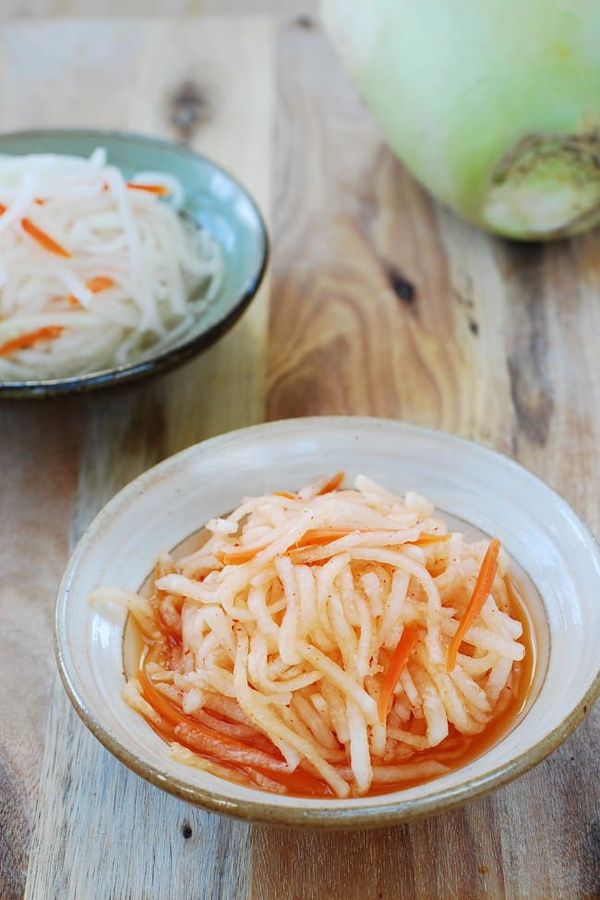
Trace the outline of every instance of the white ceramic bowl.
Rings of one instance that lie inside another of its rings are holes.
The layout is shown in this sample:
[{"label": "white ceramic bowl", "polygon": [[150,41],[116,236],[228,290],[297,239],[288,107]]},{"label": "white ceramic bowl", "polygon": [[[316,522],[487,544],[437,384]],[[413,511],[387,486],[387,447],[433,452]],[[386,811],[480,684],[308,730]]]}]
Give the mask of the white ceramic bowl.
[{"label": "white ceramic bowl", "polygon": [[[98,515],[77,546],[60,587],[56,620],[57,663],[68,695],[85,724],[118,759],[157,786],[215,811],[255,820],[320,827],[366,827],[389,824],[452,807],[503,784],[535,765],[563,741],[582,719],[600,692],[600,551],[593,538],[568,505],[546,485],[509,459],[460,438],[391,421],[359,418],[312,418],[277,422],[230,433],[189,448],[154,467],[122,490]],[[524,579],[539,652],[534,686],[527,707],[510,732],[495,746],[464,767],[422,785],[376,797],[341,800],[304,799],[275,795],[236,785],[170,760],[164,742],[122,701],[124,613],[102,610],[87,603],[88,593],[102,584],[137,590],[151,570],[157,551],[173,548],[212,517],[235,508],[242,495],[295,487],[342,467],[350,478],[365,472],[397,492],[414,489],[430,498],[441,511],[469,526],[474,533],[498,534]]]}]

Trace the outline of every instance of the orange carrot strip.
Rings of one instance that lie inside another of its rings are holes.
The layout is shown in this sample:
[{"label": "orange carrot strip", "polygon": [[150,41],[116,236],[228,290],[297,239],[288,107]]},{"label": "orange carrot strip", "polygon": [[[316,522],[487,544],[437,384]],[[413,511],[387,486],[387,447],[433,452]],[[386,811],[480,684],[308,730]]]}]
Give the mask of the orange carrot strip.
[{"label": "orange carrot strip", "polygon": [[32,332],[29,332],[6,342],[0,346],[0,356],[5,356],[29,347],[41,341],[52,340],[58,337],[64,330],[62,326],[46,326]]},{"label": "orange carrot strip", "polygon": [[0,215],[4,214],[7,208],[4,204],[0,204]]},{"label": "orange carrot strip", "polygon": [[[357,528],[351,529],[309,529],[297,542],[295,547],[302,548],[317,545],[324,546],[334,541],[352,534],[366,533],[372,529]],[[416,541],[406,542],[413,545],[422,546],[443,542],[449,539],[450,535],[442,535],[423,533]]]},{"label": "orange carrot strip", "polygon": [[57,255],[67,258],[71,257],[70,251],[68,251],[35,225],[28,217],[21,220],[21,225],[24,231],[41,245],[45,249]]},{"label": "orange carrot strip", "polygon": [[[297,768],[294,772],[284,772],[280,771],[274,772],[270,770],[266,773],[268,777],[285,787],[290,793],[305,794],[316,796],[332,796],[331,789],[327,783],[314,776]],[[257,766],[247,766],[250,775],[252,769],[265,772]]]},{"label": "orange carrot strip", "polygon": [[417,540],[411,543],[417,546],[428,546],[444,542],[450,539],[451,534],[444,534],[422,533]]},{"label": "orange carrot strip", "polygon": [[176,726],[183,723],[190,724],[196,724],[194,720],[177,710],[173,704],[168,700],[162,692],[158,691],[149,678],[143,666],[141,666],[137,675],[142,691],[144,697],[147,701],[158,714],[162,718],[172,726]]},{"label": "orange carrot strip", "polygon": [[228,552],[219,552],[215,554],[218,560],[225,565],[238,565],[250,561],[261,551],[265,549],[267,545],[262,545],[246,548],[235,548]]},{"label": "orange carrot strip", "polygon": [[345,471],[340,471],[333,476],[330,480],[326,482],[324,486],[318,491],[317,495],[322,495],[333,491],[337,489],[343,482],[345,477]]},{"label": "orange carrot strip", "polygon": [[314,546],[323,546],[354,533],[359,533],[364,530],[358,529],[309,529],[297,542],[295,546],[299,548]]},{"label": "orange carrot strip", "polygon": [[87,281],[86,286],[92,293],[97,293],[115,285],[114,279],[106,276],[95,276]]},{"label": "orange carrot strip", "polygon": [[396,647],[384,676],[377,704],[380,723],[385,724],[389,703],[396,685],[404,668],[408,662],[411,653],[419,636],[417,628],[410,626],[406,626]]},{"label": "orange carrot strip", "polygon": [[274,750],[274,744],[263,734],[252,727],[233,722],[226,718],[224,718],[214,711],[207,712],[204,708],[194,711],[194,717],[203,725],[215,732],[224,734],[248,744],[257,749],[262,749],[270,753]]},{"label": "orange carrot strip", "polygon": [[[372,529],[356,528],[354,529],[309,529],[298,541],[294,546],[294,549],[316,546],[325,546],[332,542],[352,534],[368,533]],[[426,546],[448,540],[451,535],[441,535],[422,533],[418,540],[406,543],[418,546]]]},{"label": "orange carrot strip", "polygon": [[274,490],[273,495],[295,500],[299,498],[298,497],[297,494],[285,491],[275,491]]},{"label": "orange carrot strip", "polygon": [[162,185],[127,182],[127,188],[134,190],[139,190],[155,194],[161,196],[169,196],[170,192],[166,186]]},{"label": "orange carrot strip", "polygon": [[200,725],[191,725],[185,723],[175,726],[175,733],[176,739],[195,752],[229,763],[252,765],[262,770],[286,772],[287,764],[283,758],[277,758],[270,753],[229,737],[219,732],[215,732]]},{"label": "orange carrot strip", "polygon": [[[95,276],[88,280],[86,284],[87,289],[94,293],[98,293],[114,285],[115,283],[113,279],[106,276]],[[82,305],[74,295],[69,295],[67,299],[70,305],[78,307]]]},{"label": "orange carrot strip", "polygon": [[493,538],[490,543],[483,559],[473,592],[465,610],[463,617],[449,647],[447,657],[447,671],[451,672],[455,667],[457,654],[461,643],[465,635],[479,614],[489,595],[496,575],[499,555],[501,545],[499,539]]}]

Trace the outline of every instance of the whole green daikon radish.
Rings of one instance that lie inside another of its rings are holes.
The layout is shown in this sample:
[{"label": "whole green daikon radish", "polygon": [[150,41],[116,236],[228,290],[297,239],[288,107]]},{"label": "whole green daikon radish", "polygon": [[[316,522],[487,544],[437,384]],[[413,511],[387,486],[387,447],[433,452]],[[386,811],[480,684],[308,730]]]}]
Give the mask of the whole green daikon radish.
[{"label": "whole green daikon radish", "polygon": [[414,174],[435,195],[475,224],[500,234],[523,239],[545,239],[581,232],[600,221],[600,0],[323,0],[323,17],[327,29],[394,150]]}]

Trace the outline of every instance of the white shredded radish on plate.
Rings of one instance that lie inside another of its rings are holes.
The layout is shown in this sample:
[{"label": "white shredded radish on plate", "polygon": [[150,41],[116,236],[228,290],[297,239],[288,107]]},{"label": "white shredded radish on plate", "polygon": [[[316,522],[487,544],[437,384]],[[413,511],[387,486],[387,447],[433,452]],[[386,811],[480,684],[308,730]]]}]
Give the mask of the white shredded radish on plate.
[{"label": "white shredded radish on plate", "polygon": [[353,489],[341,490],[342,475],[292,493],[280,492],[244,499],[238,510],[207,523],[208,539],[194,552],[178,559],[162,555],[154,572],[151,597],[101,587],[92,596],[96,601],[125,603],[145,639],[145,650],[138,675],[129,681],[123,697],[170,742],[173,758],[239,779],[241,772],[252,785],[279,793],[355,796],[446,773],[450,762],[513,700],[519,676],[517,663],[525,656],[521,622],[514,617],[507,585],[507,560],[497,540],[468,542],[460,531],[451,533],[430,502],[413,493],[397,496],[359,475]]},{"label": "white shredded radish on plate", "polygon": [[219,292],[223,277],[223,251],[209,233],[180,214],[184,202],[183,189],[177,178],[162,172],[139,172],[127,181],[118,168],[108,164],[105,151],[100,147],[88,158],[48,154],[0,157],[0,380],[53,377],[96,371],[137,361],[176,344]]}]

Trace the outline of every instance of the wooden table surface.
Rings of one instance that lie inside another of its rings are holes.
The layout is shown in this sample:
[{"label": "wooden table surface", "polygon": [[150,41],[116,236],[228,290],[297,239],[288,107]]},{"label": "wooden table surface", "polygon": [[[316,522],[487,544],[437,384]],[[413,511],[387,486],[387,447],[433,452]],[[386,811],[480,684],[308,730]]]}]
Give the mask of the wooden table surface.
[{"label": "wooden table surface", "polygon": [[44,403],[0,404],[1,705],[0,750],[0,898],[251,898],[542,897],[600,896],[599,708],[553,756],[519,781],[460,810],[394,829],[333,835],[255,827],[214,816],[161,793],[121,766],[84,728],[62,692],[52,657],[52,620],[56,588],[70,550],[92,516],[124,484],[160,459],[205,437],[266,419],[331,413],[384,415],[453,431],[508,453],[540,475],[565,496],[598,534],[600,527],[599,441],[600,437],[600,234],[545,246],[508,244],[480,234],[431,201],[391,155],[315,22],[305,17],[283,23],[265,14],[181,20],[35,21],[5,24],[0,34],[0,120],[3,130],[49,126],[118,126],[187,141],[231,169],[250,187],[271,222],[272,268],[260,295],[236,329],[200,359],[161,379],[115,393]]}]

